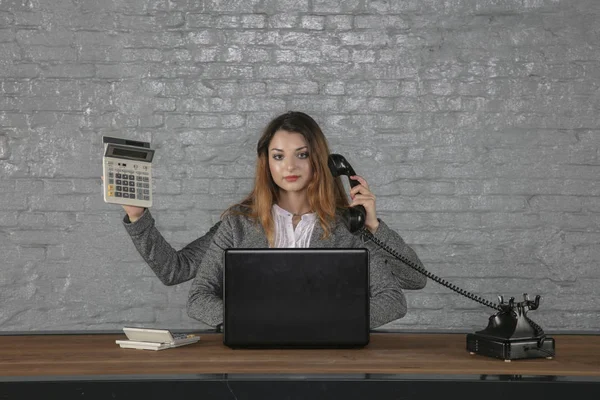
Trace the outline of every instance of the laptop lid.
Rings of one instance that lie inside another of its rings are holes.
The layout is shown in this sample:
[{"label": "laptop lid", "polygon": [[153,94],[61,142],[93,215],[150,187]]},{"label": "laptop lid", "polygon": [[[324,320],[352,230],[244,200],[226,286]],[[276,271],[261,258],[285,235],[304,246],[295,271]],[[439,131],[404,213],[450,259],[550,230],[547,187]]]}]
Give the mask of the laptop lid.
[{"label": "laptop lid", "polygon": [[233,347],[344,347],[365,346],[369,341],[369,254],[367,249],[347,248],[343,249],[285,248],[281,249],[229,249],[225,251],[224,286],[224,344]]}]

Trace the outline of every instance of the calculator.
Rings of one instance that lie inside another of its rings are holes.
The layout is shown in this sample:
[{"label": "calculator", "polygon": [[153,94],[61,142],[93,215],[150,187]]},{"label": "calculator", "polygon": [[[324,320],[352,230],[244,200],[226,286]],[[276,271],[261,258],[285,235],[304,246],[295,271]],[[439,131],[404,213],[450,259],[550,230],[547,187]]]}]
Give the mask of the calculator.
[{"label": "calculator", "polygon": [[152,204],[152,184],[151,165],[154,154],[154,150],[149,147],[151,143],[107,136],[103,136],[104,151],[103,162],[103,171],[104,181],[103,186],[104,202],[111,203],[149,208]]}]

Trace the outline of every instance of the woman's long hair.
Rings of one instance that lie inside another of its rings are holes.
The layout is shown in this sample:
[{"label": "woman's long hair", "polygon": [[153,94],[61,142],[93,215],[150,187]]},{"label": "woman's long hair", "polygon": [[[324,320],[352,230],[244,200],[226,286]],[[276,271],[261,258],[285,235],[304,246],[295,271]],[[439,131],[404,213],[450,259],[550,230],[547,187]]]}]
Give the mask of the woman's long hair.
[{"label": "woman's long hair", "polygon": [[314,119],[302,112],[288,112],[273,119],[267,126],[257,144],[257,158],[254,187],[250,194],[241,202],[227,209],[223,214],[242,214],[261,224],[266,234],[270,246],[274,246],[275,234],[275,228],[272,213],[272,207],[278,200],[279,188],[274,181],[270,172],[268,153],[268,147],[275,133],[281,130],[301,134],[307,142],[313,174],[312,178],[307,187],[307,195],[310,207],[317,215],[324,232],[324,239],[331,234],[330,227],[335,219],[336,209],[349,207],[348,201],[341,180],[333,177],[328,167],[329,148],[325,137],[321,129]]}]

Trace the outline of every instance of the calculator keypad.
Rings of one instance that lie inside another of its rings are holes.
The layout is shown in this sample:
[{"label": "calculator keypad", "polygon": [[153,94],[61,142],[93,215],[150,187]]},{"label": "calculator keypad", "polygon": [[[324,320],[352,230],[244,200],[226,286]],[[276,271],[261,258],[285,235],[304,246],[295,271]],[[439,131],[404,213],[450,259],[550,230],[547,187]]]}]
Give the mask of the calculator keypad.
[{"label": "calculator keypad", "polygon": [[108,175],[107,196],[118,198],[136,199],[144,201],[150,201],[150,172],[148,166],[142,166],[132,163],[126,167],[109,163],[107,166]]}]

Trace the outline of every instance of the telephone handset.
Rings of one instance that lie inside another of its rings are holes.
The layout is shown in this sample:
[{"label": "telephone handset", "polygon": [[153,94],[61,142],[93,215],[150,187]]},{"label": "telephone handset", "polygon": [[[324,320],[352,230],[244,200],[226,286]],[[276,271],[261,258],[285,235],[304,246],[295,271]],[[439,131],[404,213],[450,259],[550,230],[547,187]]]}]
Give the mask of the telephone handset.
[{"label": "telephone handset", "polygon": [[[336,154],[330,154],[328,160],[328,166],[333,176],[336,177],[343,175],[348,176],[349,183],[351,188],[352,188],[360,184],[358,181],[350,179],[349,177],[356,175],[356,174],[352,167],[342,155]],[[342,219],[349,231],[353,233],[363,229],[366,217],[366,209],[361,205],[350,207],[343,212]]]},{"label": "telephone handset", "polygon": [[[542,357],[551,358],[555,356],[555,342],[553,338],[547,337],[541,327],[527,317],[526,311],[538,309],[540,297],[538,294],[533,302],[525,293],[523,302],[515,303],[513,298],[507,303],[499,296],[500,304],[493,303],[456,286],[433,274],[400,254],[375,237],[368,229],[364,228],[366,217],[366,210],[361,204],[344,210],[341,216],[344,223],[350,232],[354,233],[360,231],[362,235],[393,256],[421,274],[463,296],[488,307],[495,309],[497,313],[491,316],[486,329],[467,335],[467,349],[473,354],[480,354],[507,360],[525,358],[538,358]],[[333,176],[337,177],[343,175],[350,176],[357,175],[349,163],[341,154],[329,154],[328,165]],[[360,183],[349,178],[350,188]]]}]

